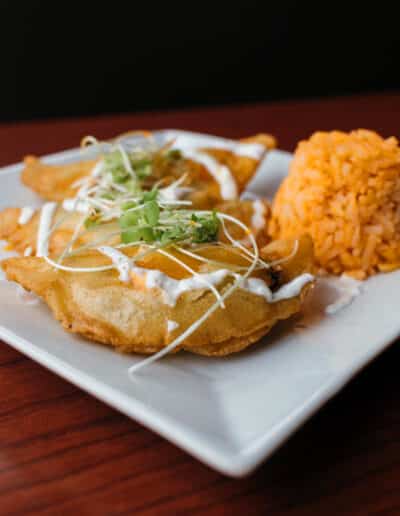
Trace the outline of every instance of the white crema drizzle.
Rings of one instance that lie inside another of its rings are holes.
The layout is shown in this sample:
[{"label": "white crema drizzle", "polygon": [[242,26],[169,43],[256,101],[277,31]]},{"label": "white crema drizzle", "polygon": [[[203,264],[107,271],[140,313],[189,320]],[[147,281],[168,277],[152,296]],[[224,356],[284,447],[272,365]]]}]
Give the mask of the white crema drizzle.
[{"label": "white crema drizzle", "polygon": [[325,312],[330,315],[332,315],[338,312],[352,303],[354,299],[360,295],[362,291],[362,282],[344,274],[343,274],[338,278],[333,278],[333,280],[329,278],[325,279],[326,282],[330,283],[332,287],[336,290],[338,296],[334,302],[330,304],[325,308]]},{"label": "white crema drizzle", "polygon": [[121,252],[108,246],[104,246],[97,249],[110,258],[118,272],[122,281],[128,281],[131,274],[135,275],[144,279],[144,284],[147,289],[159,289],[162,293],[164,303],[172,307],[175,306],[180,296],[186,292],[207,288],[205,285],[209,284],[215,286],[223,282],[227,277],[231,277],[236,281],[241,280],[239,288],[253,294],[264,298],[268,303],[272,303],[297,296],[305,285],[313,281],[315,277],[310,274],[306,273],[299,276],[273,293],[264,280],[257,278],[243,278],[238,274],[226,269],[221,269],[207,273],[198,273],[190,277],[178,280],[167,275],[159,270],[153,269],[148,269],[132,265],[131,260]]},{"label": "white crema drizzle", "polygon": [[132,266],[130,259],[125,255],[117,250],[109,246],[102,246],[97,248],[99,252],[110,258],[113,264],[119,273],[119,279],[124,282],[129,281],[130,277],[130,273]]},{"label": "white crema drizzle", "polygon": [[254,230],[256,234],[264,228],[265,224],[265,219],[266,209],[264,204],[261,200],[257,200],[253,201],[253,212],[251,220],[251,226]]},{"label": "white crema drizzle", "polygon": [[24,225],[30,221],[33,216],[35,212],[35,210],[31,207],[23,207],[21,210],[18,220],[18,224],[23,225]]},{"label": "white crema drizzle", "polygon": [[222,199],[227,200],[232,200],[237,198],[238,194],[238,190],[236,181],[229,168],[221,164],[212,157],[205,153],[193,149],[177,147],[173,147],[180,150],[183,156],[184,157],[193,161],[199,163],[205,167],[218,184],[219,186]]},{"label": "white crema drizzle", "polygon": [[251,158],[257,160],[261,159],[267,149],[262,143],[251,143],[237,142],[232,140],[221,138],[204,135],[197,135],[189,140],[186,136],[179,135],[175,138],[174,147],[183,150],[194,147],[193,143],[195,142],[197,148],[215,148],[225,150],[237,155]]},{"label": "white crema drizzle", "polygon": [[52,220],[55,212],[57,208],[57,203],[53,202],[49,202],[44,204],[41,210],[38,230],[37,237],[36,254],[38,257],[42,257],[47,256],[48,252],[49,238]]},{"label": "white crema drizzle", "polygon": [[171,320],[167,320],[167,331],[168,333],[172,333],[173,331],[179,327],[179,323],[178,323],[175,321]]}]

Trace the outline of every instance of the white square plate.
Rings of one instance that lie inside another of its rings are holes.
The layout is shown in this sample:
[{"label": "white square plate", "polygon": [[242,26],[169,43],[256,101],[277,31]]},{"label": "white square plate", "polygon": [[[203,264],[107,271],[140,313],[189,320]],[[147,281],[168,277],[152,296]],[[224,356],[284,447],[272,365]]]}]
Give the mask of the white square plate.
[{"label": "white square plate", "polygon": [[[29,305],[21,302],[14,284],[0,280],[0,337],[20,351],[100,399],[155,431],[209,465],[226,474],[239,477],[248,473],[269,456],[305,421],[344,386],[358,371],[387,347],[400,333],[400,318],[398,312],[400,300],[400,272],[377,276],[365,282],[362,295],[358,296],[351,305],[334,315],[324,315],[324,307],[334,300],[335,294],[324,282],[320,283],[302,315],[280,325],[267,337],[247,351],[225,358],[207,358],[183,353],[163,359],[143,371],[134,382],[128,378],[127,367],[138,361],[138,357],[121,355],[111,350],[66,333],[52,317],[45,304]],[[248,190],[261,195],[271,196],[287,172],[290,154],[275,150],[264,160]],[[21,164],[1,169],[0,209],[9,206],[40,205],[40,199],[22,185],[19,179]],[[79,151],[73,150],[46,157],[47,162],[64,162],[79,159]],[[157,137],[164,138],[166,133],[159,132]]]}]

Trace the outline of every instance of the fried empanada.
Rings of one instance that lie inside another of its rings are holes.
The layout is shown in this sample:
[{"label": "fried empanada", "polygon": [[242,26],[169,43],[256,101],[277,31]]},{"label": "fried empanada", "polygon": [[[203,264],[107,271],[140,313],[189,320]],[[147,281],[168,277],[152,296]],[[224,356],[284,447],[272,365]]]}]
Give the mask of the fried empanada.
[{"label": "fried empanada", "polygon": [[[259,163],[259,160],[246,156],[236,154],[222,149],[214,148],[207,148],[203,150],[211,155],[219,162],[227,166],[232,172],[237,182],[240,194],[244,189],[252,177]],[[274,149],[277,144],[276,140],[272,135],[266,134],[260,134],[238,140],[242,143],[255,144],[263,145],[267,151]]]},{"label": "fried empanada", "polygon": [[[29,255],[35,255],[37,251],[37,238],[40,214],[40,210],[35,211],[28,223],[20,224],[19,220],[22,210],[21,208],[8,208],[0,212],[0,239],[6,240],[13,250],[22,254],[28,252]],[[61,254],[70,242],[73,235],[78,224],[83,221],[84,215],[78,212],[68,212],[63,209],[62,205],[58,205],[53,218],[52,225],[58,226],[52,233],[49,239],[49,254],[56,256]],[[99,241],[99,245],[120,243],[119,235],[115,238],[105,238],[109,231],[109,226],[100,227],[95,231],[86,231],[82,223],[82,228],[79,236],[74,243],[74,247],[92,243]]]},{"label": "fried empanada", "polygon": [[[192,189],[187,198],[193,202],[193,206],[199,209],[206,209],[213,208],[215,204],[224,200],[221,190],[221,185],[210,172],[209,168],[204,164],[184,155],[179,159],[167,159],[163,154],[155,157],[153,165],[152,176],[147,179],[148,187],[160,180],[166,181],[185,176],[185,181],[182,185]],[[82,161],[65,165],[49,165],[42,162],[38,157],[29,156],[24,159],[25,166],[21,176],[23,183],[47,200],[59,201],[76,196],[79,180],[89,175],[96,164],[96,160]],[[256,170],[260,160],[248,156],[237,154],[226,149],[212,148],[202,148],[197,150],[206,155],[220,165],[228,168],[236,184],[235,194],[231,199],[238,198]],[[272,136],[264,134],[254,136],[239,141],[243,143],[252,143],[264,145],[265,152],[276,147],[276,141]]]},{"label": "fried empanada", "polygon": [[[20,225],[19,220],[22,212],[22,208],[8,208],[0,212],[0,239],[6,240],[14,250],[23,255],[28,249],[30,255],[36,255],[37,237],[40,213],[40,209],[34,213],[29,221]],[[270,216],[270,207],[268,202],[264,200],[249,201],[244,199],[222,203],[216,206],[217,211],[231,215],[245,224],[252,232],[260,248],[268,242],[267,229]],[[49,253],[56,256],[61,254],[70,241],[77,225],[82,219],[83,215],[78,212],[67,212],[60,204],[54,216],[53,225],[57,225],[57,229],[52,234],[49,240]],[[109,230],[109,226],[105,228],[98,228],[94,231],[86,231],[83,226],[80,236],[75,242],[74,246],[89,244],[97,241],[103,245],[117,244],[121,242],[118,236],[107,240],[105,236]],[[234,239],[241,240],[244,245],[249,245],[248,235],[237,226],[227,221],[227,226]],[[220,239],[226,240],[221,230]]]},{"label": "fried empanada", "polygon": [[[8,279],[14,281],[43,298],[55,316],[68,331],[114,347],[121,351],[149,354],[161,350],[177,336],[199,319],[215,302],[214,293],[206,287],[183,291],[174,305],[166,303],[161,289],[141,285],[134,267],[131,272],[131,281],[124,283],[120,281],[116,270],[101,272],[67,272],[55,269],[41,257],[9,258],[2,265]],[[306,274],[305,280],[291,296],[286,286],[287,298],[269,303],[266,298],[240,286],[225,300],[226,308],[218,307],[211,316],[175,350],[182,349],[198,354],[221,356],[242,350],[265,335],[276,322],[289,317],[299,311],[303,300],[314,284],[311,276]],[[256,274],[274,291],[309,271],[312,265],[312,241],[307,237],[300,239],[297,253],[278,267]],[[172,279],[186,278],[186,272],[173,270],[167,258],[152,254],[139,265],[146,270],[160,269]],[[93,251],[86,254],[68,258],[67,265],[77,267],[100,266],[110,263],[107,257]],[[290,256],[294,246],[293,242],[282,241],[271,244],[260,252],[265,261]],[[223,294],[235,279],[227,274],[216,287]],[[229,260],[229,256],[225,255],[219,259]]]},{"label": "fried empanada", "polygon": [[51,165],[44,163],[38,158],[34,156],[28,156],[24,158],[24,168],[21,175],[21,180],[25,185],[33,190],[46,200],[58,201],[75,196],[77,191],[75,184],[78,180],[88,175],[96,164],[96,160],[79,161],[79,162],[62,165]]}]

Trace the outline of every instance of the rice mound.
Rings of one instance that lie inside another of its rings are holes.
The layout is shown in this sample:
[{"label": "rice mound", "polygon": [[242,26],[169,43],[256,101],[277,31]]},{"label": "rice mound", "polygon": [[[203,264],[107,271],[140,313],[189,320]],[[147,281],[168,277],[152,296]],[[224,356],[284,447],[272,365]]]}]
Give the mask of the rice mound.
[{"label": "rice mound", "polygon": [[374,132],[360,129],[349,133],[336,131],[314,133],[309,140],[300,142],[296,150],[288,176],[283,182],[273,202],[272,215],[269,231],[273,238],[291,238],[308,233],[314,241],[316,266],[334,274],[347,273],[361,280],[379,271],[390,271],[400,267],[400,149],[396,137],[384,139]]}]

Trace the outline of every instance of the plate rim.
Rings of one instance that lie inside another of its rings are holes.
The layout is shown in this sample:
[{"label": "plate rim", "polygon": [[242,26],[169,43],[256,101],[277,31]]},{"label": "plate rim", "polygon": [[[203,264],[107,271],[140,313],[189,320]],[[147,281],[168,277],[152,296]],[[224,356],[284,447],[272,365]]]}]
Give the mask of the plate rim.
[{"label": "plate rim", "polygon": [[209,446],[206,440],[198,435],[194,436],[190,429],[182,429],[169,417],[165,415],[160,416],[157,410],[142,403],[71,365],[18,335],[0,324],[0,338],[15,349],[69,382],[163,437],[207,465],[226,475],[240,479],[251,473],[274,453],[322,407],[348,384],[355,376],[378,356],[391,346],[400,334],[400,330],[396,330],[390,338],[382,340],[380,346],[372,350],[369,354],[360,356],[353,366],[337,377],[326,382],[304,403],[298,407],[270,430],[267,436],[260,438],[238,453],[226,453],[213,446]]}]

